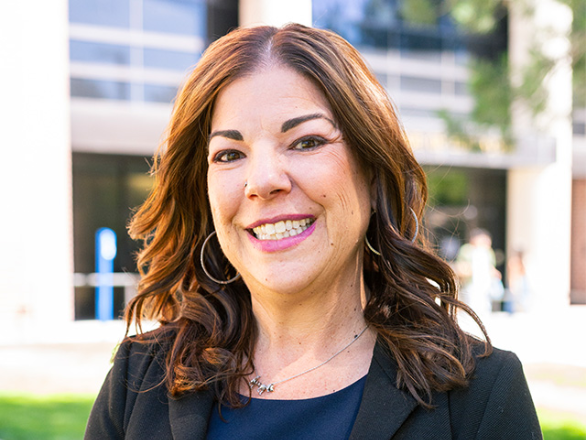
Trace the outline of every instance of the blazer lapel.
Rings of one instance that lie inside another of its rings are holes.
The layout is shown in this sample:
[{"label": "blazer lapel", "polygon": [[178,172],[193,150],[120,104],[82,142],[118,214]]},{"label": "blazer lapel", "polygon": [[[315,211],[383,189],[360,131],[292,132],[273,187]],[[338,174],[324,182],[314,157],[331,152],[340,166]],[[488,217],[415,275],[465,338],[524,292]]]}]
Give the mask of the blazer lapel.
[{"label": "blazer lapel", "polygon": [[355,423],[350,436],[350,440],[366,439],[371,440],[389,440],[401,426],[418,404],[410,394],[398,389],[396,385],[397,370],[396,365],[385,348],[378,341],[374,348],[373,358],[366,381],[362,402],[359,409]]},{"label": "blazer lapel", "polygon": [[169,399],[169,412],[170,422],[173,439],[178,440],[205,440],[206,436],[209,416],[213,406],[214,400],[212,392],[208,390],[200,392],[187,394],[178,399]]}]

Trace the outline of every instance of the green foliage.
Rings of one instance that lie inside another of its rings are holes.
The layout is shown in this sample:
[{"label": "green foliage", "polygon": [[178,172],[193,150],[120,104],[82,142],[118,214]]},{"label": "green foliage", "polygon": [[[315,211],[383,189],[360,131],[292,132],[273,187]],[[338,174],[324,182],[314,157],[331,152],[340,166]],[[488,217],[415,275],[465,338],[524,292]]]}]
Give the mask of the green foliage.
[{"label": "green foliage", "polygon": [[511,88],[507,53],[504,53],[497,61],[479,60],[472,60],[470,64],[470,80],[469,84],[470,90],[475,99],[475,103],[471,116],[476,123],[486,127],[495,126],[499,128],[503,139],[509,139],[511,126],[511,117],[510,112],[512,92]]},{"label": "green foliage", "polygon": [[[466,146],[471,151],[479,151],[478,132],[491,127],[498,129],[504,145],[510,148],[513,144],[511,125],[511,104],[516,101],[521,101],[530,109],[534,117],[543,112],[547,106],[548,94],[543,82],[555,67],[557,61],[544,55],[540,47],[536,46],[529,52],[529,60],[522,72],[519,72],[521,78],[517,86],[512,87],[506,54],[495,60],[472,60],[469,67],[470,75],[469,89],[476,103],[470,117],[472,124],[467,125],[451,117],[445,110],[438,114],[444,120],[449,136],[455,141]],[[446,0],[445,6],[452,17],[461,27],[471,33],[482,34],[490,33],[511,0]],[[573,77],[573,107],[586,107],[586,0],[558,0],[571,7],[573,14],[573,22],[570,36]],[[525,8],[525,13],[531,12],[531,8]],[[414,0],[403,0],[409,3]]]},{"label": "green foliage", "polygon": [[463,28],[470,32],[483,34],[491,32],[495,27],[498,20],[498,12],[503,7],[503,0],[448,0],[448,8],[451,15]]},{"label": "green foliage", "polygon": [[408,22],[414,24],[422,24],[426,25],[435,24],[440,13],[434,0],[408,0],[402,2],[400,5],[400,12],[403,19]]},{"label": "green foliage", "polygon": [[555,60],[547,57],[537,48],[530,49],[530,60],[523,70],[521,84],[515,88],[516,96],[524,101],[532,112],[533,116],[537,116],[545,110],[547,103],[548,96],[547,92],[543,87],[543,83],[555,65]]},{"label": "green foliage", "polygon": [[453,169],[448,172],[431,169],[426,169],[427,181],[429,189],[430,198],[429,203],[430,206],[464,206],[468,204],[468,176],[464,173]]},{"label": "green foliage", "polygon": [[573,12],[572,34],[570,38],[573,70],[574,107],[586,107],[586,0],[560,0],[569,5]]},{"label": "green foliage", "polygon": [[469,87],[471,94],[474,98],[474,105],[471,115],[471,124],[467,124],[463,121],[455,118],[445,110],[439,110],[438,115],[444,122],[449,137],[458,144],[473,152],[481,152],[482,148],[480,140],[482,134],[488,130],[496,128],[499,133],[502,146],[505,151],[511,149],[513,144],[510,109],[513,92],[510,79],[507,54],[505,53],[495,62],[487,60],[477,59],[470,62],[469,70],[470,74]]},{"label": "green foliage", "polygon": [[26,394],[0,394],[0,439],[5,440],[77,440],[83,438],[85,427],[95,396],[77,395],[61,395],[37,396]]}]

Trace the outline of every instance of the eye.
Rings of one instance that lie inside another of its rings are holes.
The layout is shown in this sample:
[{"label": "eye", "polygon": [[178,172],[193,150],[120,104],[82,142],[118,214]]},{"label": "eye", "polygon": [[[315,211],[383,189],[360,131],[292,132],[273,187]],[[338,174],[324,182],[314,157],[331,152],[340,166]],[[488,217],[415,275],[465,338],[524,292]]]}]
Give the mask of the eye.
[{"label": "eye", "polygon": [[298,140],[292,145],[292,149],[299,150],[310,150],[318,147],[326,143],[326,140],[318,136],[308,136]]},{"label": "eye", "polygon": [[213,158],[213,162],[227,163],[235,161],[241,159],[244,155],[240,152],[236,150],[223,150],[225,151],[218,152]]}]

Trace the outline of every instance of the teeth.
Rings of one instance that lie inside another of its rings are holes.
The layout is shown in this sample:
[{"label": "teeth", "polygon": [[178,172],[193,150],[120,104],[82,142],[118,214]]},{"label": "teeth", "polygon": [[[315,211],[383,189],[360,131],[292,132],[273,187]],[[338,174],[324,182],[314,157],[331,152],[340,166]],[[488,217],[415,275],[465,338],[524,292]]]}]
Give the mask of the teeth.
[{"label": "teeth", "polygon": [[275,229],[277,233],[283,233],[287,230],[285,222],[281,221],[275,224]]},{"label": "teeth", "polygon": [[314,219],[304,219],[300,220],[292,220],[280,221],[274,224],[269,224],[269,223],[253,228],[253,231],[257,239],[262,240],[279,240],[283,238],[292,237],[301,233],[313,223]]}]

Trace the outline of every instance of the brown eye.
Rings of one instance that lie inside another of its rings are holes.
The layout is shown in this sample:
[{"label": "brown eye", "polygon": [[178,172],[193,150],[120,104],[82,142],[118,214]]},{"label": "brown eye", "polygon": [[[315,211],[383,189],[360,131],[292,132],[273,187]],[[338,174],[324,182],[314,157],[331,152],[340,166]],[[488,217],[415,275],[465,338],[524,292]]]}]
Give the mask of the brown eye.
[{"label": "brown eye", "polygon": [[217,154],[214,159],[215,162],[232,162],[241,158],[242,158],[242,154],[238,151],[234,150],[230,150],[228,151],[224,151]]},{"label": "brown eye", "polygon": [[321,138],[315,137],[306,137],[308,138],[303,138],[299,140],[293,145],[293,149],[300,150],[310,150],[324,144],[325,140]]}]

